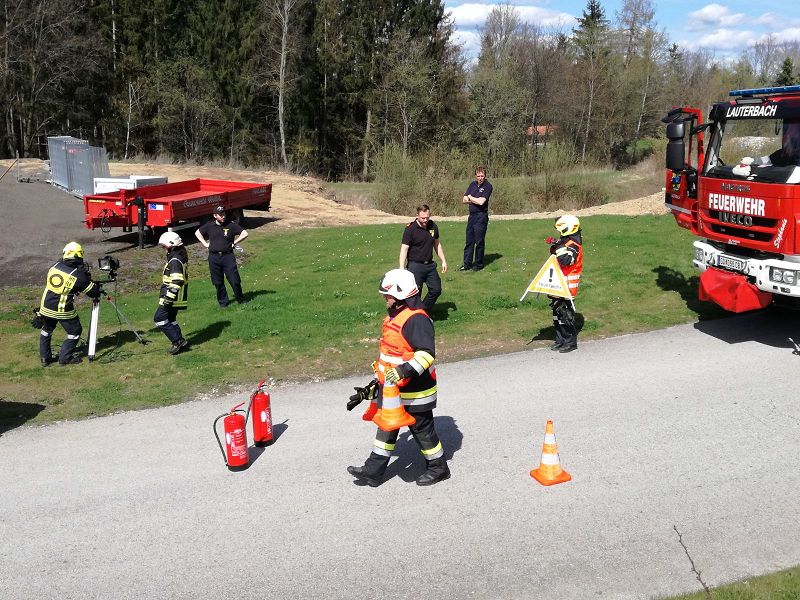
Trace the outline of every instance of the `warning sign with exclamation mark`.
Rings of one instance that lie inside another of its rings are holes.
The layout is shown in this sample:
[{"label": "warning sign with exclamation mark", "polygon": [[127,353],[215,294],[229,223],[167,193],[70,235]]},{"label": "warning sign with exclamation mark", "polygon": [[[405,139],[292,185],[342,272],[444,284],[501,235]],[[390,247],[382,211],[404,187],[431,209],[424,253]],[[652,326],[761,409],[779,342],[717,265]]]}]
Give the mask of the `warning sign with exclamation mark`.
[{"label": "warning sign with exclamation mark", "polygon": [[563,298],[572,299],[566,280],[555,256],[551,255],[541,268],[528,286],[520,299],[523,300],[528,293],[540,293]]}]

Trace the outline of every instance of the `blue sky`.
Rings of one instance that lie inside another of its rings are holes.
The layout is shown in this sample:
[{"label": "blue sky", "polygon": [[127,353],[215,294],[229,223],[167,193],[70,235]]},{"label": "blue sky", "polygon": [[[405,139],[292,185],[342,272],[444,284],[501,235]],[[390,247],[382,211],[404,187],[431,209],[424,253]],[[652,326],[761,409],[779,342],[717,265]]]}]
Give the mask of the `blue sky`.
[{"label": "blue sky", "polygon": [[[670,40],[689,50],[708,49],[721,58],[740,55],[746,48],[772,34],[777,41],[800,41],[800,3],[796,0],[772,0],[768,2],[737,0],[723,0],[716,2],[682,0],[660,1],[654,0],[656,25],[667,33]],[[513,0],[509,3],[515,6],[525,21],[545,27],[560,27],[568,33],[586,6],[586,0]],[[501,3],[495,0],[477,1],[445,0],[446,9],[452,13],[456,26],[456,40],[463,45],[466,55],[473,58],[477,55],[479,44],[478,32],[492,6]],[[600,0],[607,18],[613,22],[622,0]]]}]

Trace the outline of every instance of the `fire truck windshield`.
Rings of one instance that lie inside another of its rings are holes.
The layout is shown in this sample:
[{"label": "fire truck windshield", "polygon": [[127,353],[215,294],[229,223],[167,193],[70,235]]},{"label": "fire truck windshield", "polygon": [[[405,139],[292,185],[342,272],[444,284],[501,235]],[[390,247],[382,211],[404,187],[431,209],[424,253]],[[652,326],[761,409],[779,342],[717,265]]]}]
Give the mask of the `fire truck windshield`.
[{"label": "fire truck windshield", "polygon": [[706,159],[704,174],[712,177],[757,180],[769,183],[800,183],[800,118],[792,118],[782,119],[744,119],[723,121],[713,130]]}]

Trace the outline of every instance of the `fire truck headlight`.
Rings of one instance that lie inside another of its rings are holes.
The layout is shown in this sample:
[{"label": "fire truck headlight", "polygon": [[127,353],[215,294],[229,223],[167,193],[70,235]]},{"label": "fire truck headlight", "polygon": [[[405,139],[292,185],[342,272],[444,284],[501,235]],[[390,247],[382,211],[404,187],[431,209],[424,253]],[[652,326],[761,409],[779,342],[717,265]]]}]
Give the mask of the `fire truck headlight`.
[{"label": "fire truck headlight", "polygon": [[770,280],[779,283],[785,283],[791,285],[795,285],[798,281],[798,273],[797,271],[772,268],[770,275]]},{"label": "fire truck headlight", "polygon": [[694,250],[694,259],[699,262],[702,263],[704,262],[704,252],[702,248],[699,248],[695,247]]}]

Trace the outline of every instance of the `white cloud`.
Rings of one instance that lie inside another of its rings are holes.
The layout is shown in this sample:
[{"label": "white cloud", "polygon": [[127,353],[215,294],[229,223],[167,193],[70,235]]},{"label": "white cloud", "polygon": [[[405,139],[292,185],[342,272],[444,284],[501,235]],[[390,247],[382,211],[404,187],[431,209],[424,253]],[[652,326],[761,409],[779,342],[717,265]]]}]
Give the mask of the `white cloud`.
[{"label": "white cloud", "polygon": [[483,25],[493,5],[473,3],[465,3],[445,10],[450,13],[455,23],[458,28],[474,28]]},{"label": "white cloud", "polygon": [[[514,8],[523,22],[548,28],[571,27],[578,21],[574,16],[564,12],[546,9],[535,5],[515,5]],[[458,29],[473,29],[483,26],[489,13],[498,4],[486,3],[463,3],[446,9],[452,17]]]},{"label": "white cloud", "polygon": [[753,44],[758,40],[759,34],[746,30],[741,31],[722,28],[708,34],[699,37],[693,43],[704,48],[729,51],[741,49]]},{"label": "white cloud", "polygon": [[458,45],[462,47],[462,53],[466,56],[478,56],[480,49],[480,37],[478,33],[471,31],[457,30],[453,33],[452,40]]},{"label": "white cloud", "polygon": [[774,39],[778,42],[785,42],[800,41],[800,27],[792,27],[779,31],[773,32]]},{"label": "white cloud", "polygon": [[746,19],[745,13],[731,13],[727,7],[719,4],[709,4],[699,10],[689,13],[689,18],[686,29],[693,30],[705,29],[717,27],[730,27],[743,23]]}]

